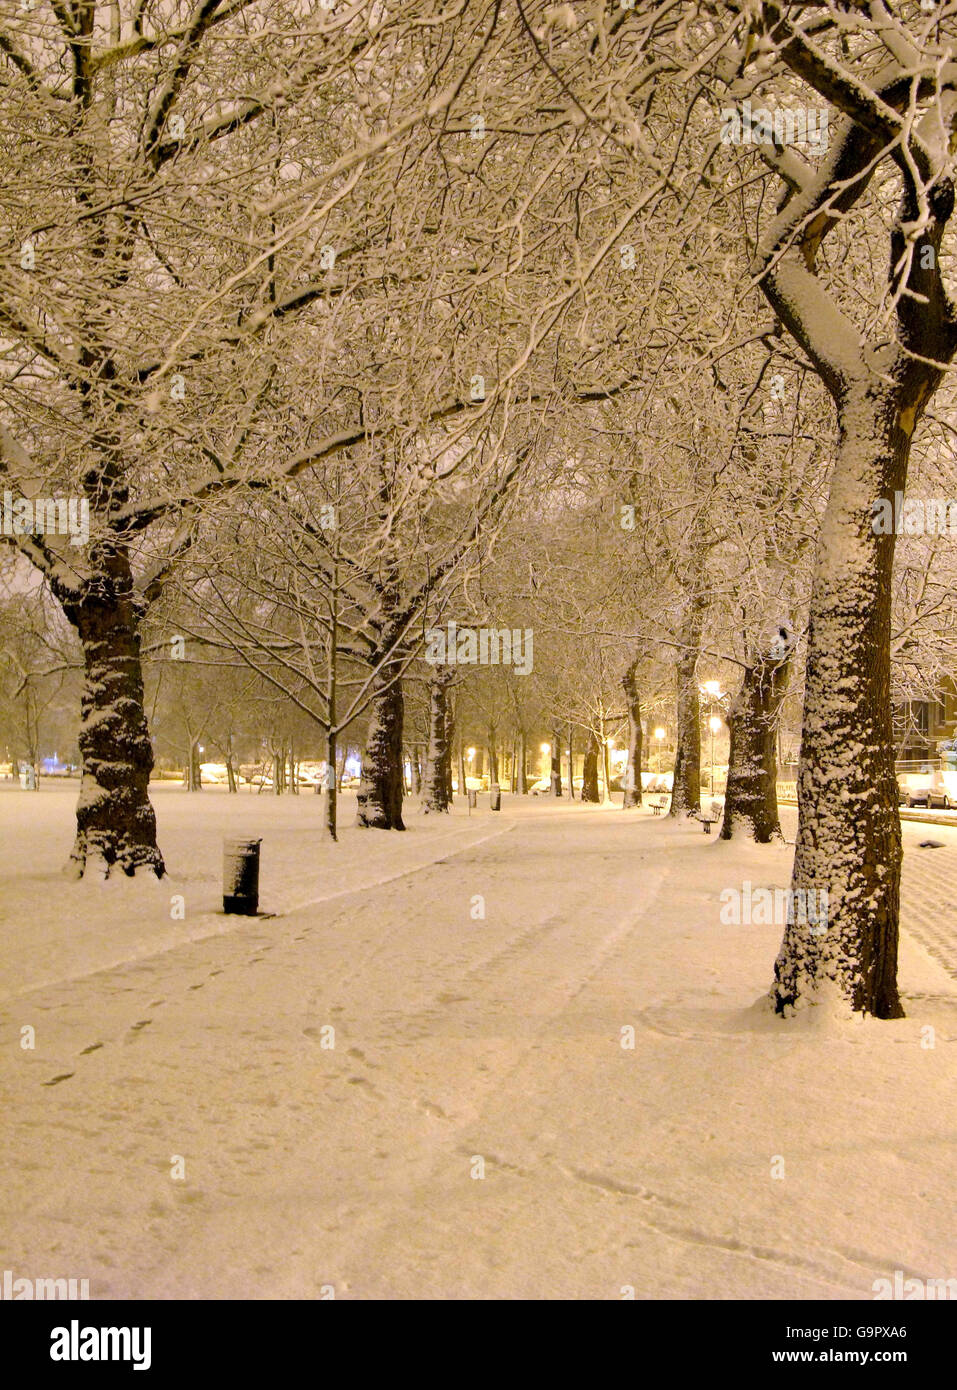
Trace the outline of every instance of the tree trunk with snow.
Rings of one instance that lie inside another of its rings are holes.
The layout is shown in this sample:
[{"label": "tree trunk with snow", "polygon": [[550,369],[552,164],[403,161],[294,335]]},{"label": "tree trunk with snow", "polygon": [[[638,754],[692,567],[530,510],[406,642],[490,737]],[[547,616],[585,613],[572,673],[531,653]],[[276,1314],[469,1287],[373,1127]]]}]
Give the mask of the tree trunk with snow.
[{"label": "tree trunk with snow", "polygon": [[783,839],[780,826],[776,791],[777,773],[777,716],[786,691],[789,660],[761,656],[746,668],[741,686],[732,703],[729,716],[730,730],[729,762],[721,838],[731,839],[738,834],[745,834],[760,844]]},{"label": "tree trunk with snow", "polygon": [[527,737],[524,729],[520,731],[519,744],[518,793],[522,795],[528,795],[527,756]]},{"label": "tree trunk with snow", "polygon": [[641,708],[637,685],[637,675],[638,659],[636,658],[629,666],[624,674],[622,682],[625,695],[628,721],[628,761],[624,778],[623,810],[642,805],[641,776],[642,742]]},{"label": "tree trunk with snow", "polygon": [[[879,94],[835,80],[814,49],[782,18],[787,65],[821,94],[839,104],[846,118],[819,168],[789,167],[777,216],[756,252],[762,287],[774,311],[814,363],[837,408],[838,445],[812,583],[798,790],[799,820],[792,881],[795,903],[777,959],[772,997],[777,1012],[828,1001],[883,1018],[901,1017],[897,972],[901,838],[896,792],[890,700],[890,625],[895,526],[880,525],[906,486],[909,451],[917,423],[957,351],[957,314],[941,280],[939,260],[943,231],[954,210],[954,184],[941,174],[957,109],[951,99],[939,110],[937,127],[903,117],[919,88],[907,62],[884,76]],[[817,278],[816,263],[821,243],[892,160],[903,187],[902,205],[890,235],[888,288],[893,318],[868,339]],[[826,920],[801,910],[809,895],[826,895]]]},{"label": "tree trunk with snow", "polygon": [[453,800],[453,752],[455,736],[455,718],[452,698],[446,698],[445,736],[446,754],[445,762],[446,796],[447,805],[451,807]]},{"label": "tree trunk with snow", "polygon": [[599,784],[599,769],[600,743],[597,733],[589,728],[583,767],[583,782],[581,796],[581,801],[589,803],[599,803],[601,799]]},{"label": "tree trunk with snow", "polygon": [[550,751],[550,794],[558,798],[562,797],[561,758],[561,750],[560,737],[557,730],[553,730]]},{"label": "tree trunk with snow", "polygon": [[694,613],[685,633],[687,643],[677,664],[677,682],[676,751],[671,802],[668,814],[673,817],[698,813],[700,809],[701,790],[700,783],[700,705],[697,678],[699,628]]},{"label": "tree trunk with snow", "polygon": [[404,702],[400,675],[401,659],[393,659],[382,664],[374,676],[374,693],[370,705],[369,721],[357,797],[358,807],[357,824],[361,827],[405,831],[402,813],[403,791],[402,740]]},{"label": "tree trunk with snow", "polygon": [[424,814],[448,812],[450,803],[448,788],[451,762],[450,729],[448,717],[448,673],[436,673],[428,682],[429,702],[429,740],[426,767],[424,800],[422,808]]},{"label": "tree trunk with snow", "polygon": [[93,860],[102,862],[108,874],[115,866],[128,875],[146,867],[162,878],[166,868],[156,840],[156,821],[147,791],[154,758],[145,713],[138,622],[128,563],[122,553],[110,556],[101,573],[85,584],[82,596],[64,607],[83,645],[84,677],[78,743],[82,761],[81,789],[76,814],[77,831],[71,861],[79,878]]},{"label": "tree trunk with snow", "polygon": [[890,613],[894,536],[872,533],[873,500],[904,490],[910,434],[901,427],[902,402],[872,385],[856,395],[842,421],[840,446],[824,521],[812,592],[798,789],[799,822],[792,883],[797,903],[809,894],[827,894],[826,930],[799,911],[787,926],[775,969],[774,1001],[778,1012],[834,992],[855,1010],[887,1018],[903,1016],[896,983],[901,846],[890,700]]}]

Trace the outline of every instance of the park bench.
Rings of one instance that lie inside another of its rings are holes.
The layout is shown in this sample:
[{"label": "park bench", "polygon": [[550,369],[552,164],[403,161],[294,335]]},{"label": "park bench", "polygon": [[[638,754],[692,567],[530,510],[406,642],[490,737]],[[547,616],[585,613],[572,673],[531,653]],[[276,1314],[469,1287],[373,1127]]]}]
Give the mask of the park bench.
[{"label": "park bench", "polygon": [[651,798],[651,806],[653,815],[660,816],[669,802],[666,794],[659,794]]},{"label": "park bench", "polygon": [[722,811],[722,805],[713,799],[708,810],[701,809],[696,813],[692,813],[703,825],[703,830],[705,834],[710,834],[712,825],[721,819]]}]

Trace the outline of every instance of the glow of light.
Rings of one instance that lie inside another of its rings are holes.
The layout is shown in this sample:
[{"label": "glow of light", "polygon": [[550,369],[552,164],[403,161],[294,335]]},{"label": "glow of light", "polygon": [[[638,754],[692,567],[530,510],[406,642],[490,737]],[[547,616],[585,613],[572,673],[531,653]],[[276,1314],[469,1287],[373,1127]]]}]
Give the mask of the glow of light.
[{"label": "glow of light", "polygon": [[654,737],[659,740],[663,740],[665,736],[666,730],[662,727],[657,727],[654,731]]},{"label": "glow of light", "polygon": [[702,690],[712,698],[720,698],[722,694],[719,680],[711,680],[703,683]]},{"label": "glow of light", "polygon": [[722,723],[721,719],[717,716],[712,715],[709,720],[709,726],[712,733],[716,733],[720,730]]},{"label": "glow of light", "polygon": [[542,753],[547,755],[550,751],[551,747],[549,743],[541,743],[540,750]]}]

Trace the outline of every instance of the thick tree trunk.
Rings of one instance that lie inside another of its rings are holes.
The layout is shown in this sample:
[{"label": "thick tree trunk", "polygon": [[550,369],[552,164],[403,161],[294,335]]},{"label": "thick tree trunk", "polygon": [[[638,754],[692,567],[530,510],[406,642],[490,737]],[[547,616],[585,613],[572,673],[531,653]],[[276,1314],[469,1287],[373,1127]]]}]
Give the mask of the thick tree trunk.
[{"label": "thick tree trunk", "polygon": [[691,613],[683,631],[684,645],[677,666],[676,752],[671,801],[669,816],[674,817],[699,813],[701,793],[700,780],[700,709],[697,673],[703,602],[695,597],[692,601]]},{"label": "thick tree trunk", "polygon": [[573,730],[574,726],[569,721],[567,736],[568,774],[569,799],[575,799],[574,780],[574,743]]},{"label": "thick tree trunk", "polygon": [[[849,393],[840,415],[840,444],[822,529],[812,589],[802,738],[798,779],[799,822],[792,883],[796,907],[787,926],[776,965],[772,995],[777,1012],[830,999],[882,1018],[901,1017],[897,970],[901,836],[896,792],[889,688],[891,583],[895,534],[873,534],[874,499],[890,499],[905,486],[910,439],[917,408],[861,385]],[[826,926],[800,911],[803,895],[826,893]],[[901,415],[909,419],[906,433],[900,426]]]},{"label": "thick tree trunk", "polygon": [[366,743],[362,761],[360,784],[357,796],[358,806],[357,825],[361,827],[405,831],[402,813],[403,789],[402,741],[404,702],[400,676],[401,660],[395,659],[384,664],[376,674],[374,682],[375,693],[371,703]]},{"label": "thick tree trunk", "polygon": [[625,787],[623,801],[623,810],[642,805],[641,776],[642,740],[641,709],[637,685],[638,657],[626,669],[622,682],[625,695],[628,720],[628,760],[624,779]]},{"label": "thick tree trunk", "polygon": [[95,583],[89,584],[83,597],[65,608],[68,616],[76,628],[83,648],[84,680],[78,741],[82,762],[81,788],[76,815],[77,832],[71,861],[79,878],[93,860],[106,866],[107,875],[115,865],[128,875],[146,867],[162,877],[166,869],[156,841],[156,823],[147,788],[154,761],[145,712],[137,612],[132,598],[129,568],[120,556],[112,562],[113,573],[100,575]]},{"label": "thick tree trunk", "polygon": [[591,803],[597,803],[601,801],[598,771],[599,767],[600,745],[598,735],[589,728],[583,767],[583,780],[581,801]]},{"label": "thick tree trunk", "polygon": [[776,792],[777,770],[777,715],[786,690],[789,660],[762,656],[745,669],[743,680],[730,708],[730,750],[721,838],[729,839],[742,832],[760,844],[782,839]]},{"label": "thick tree trunk", "polygon": [[422,810],[424,814],[448,812],[450,804],[448,792],[451,763],[451,746],[449,742],[448,699],[448,678],[438,673],[429,681],[429,741],[426,766],[425,792]]}]

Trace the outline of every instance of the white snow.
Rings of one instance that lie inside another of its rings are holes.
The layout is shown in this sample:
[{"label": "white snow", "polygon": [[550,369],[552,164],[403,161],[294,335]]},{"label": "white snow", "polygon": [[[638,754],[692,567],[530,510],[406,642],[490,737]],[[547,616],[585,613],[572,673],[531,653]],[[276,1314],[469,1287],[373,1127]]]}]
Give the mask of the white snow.
[{"label": "white snow", "polygon": [[[483,1297],[691,1298],[872,1298],[875,1279],[957,1275],[952,1180],[957,985],[952,968],[957,946],[933,921],[934,958],[905,930],[900,971],[908,1018],[892,1022],[773,1018],[765,1003],[781,929],[720,923],[720,890],[741,885],[787,887],[791,849],[727,843],[643,811],[504,799],[504,810],[421,818],[409,802],[406,834],[353,830],[354,802],[343,805],[341,844],[321,840],[321,799],[152,788],[170,880],[71,884],[57,873],[71,846],[74,788],[46,787],[37,794],[0,789],[1,1015],[4,1050],[2,1259],[15,1274],[89,1277],[92,1297],[321,1297]],[[218,917],[223,836],[262,835],[262,920]],[[957,860],[957,830],[933,826],[941,850],[916,849],[927,827],[905,828],[905,884]],[[909,898],[913,929],[924,936],[920,893]],[[183,895],[186,919],[170,919],[171,896]],[[35,1049],[19,1046],[26,1027],[36,1029]]]}]

